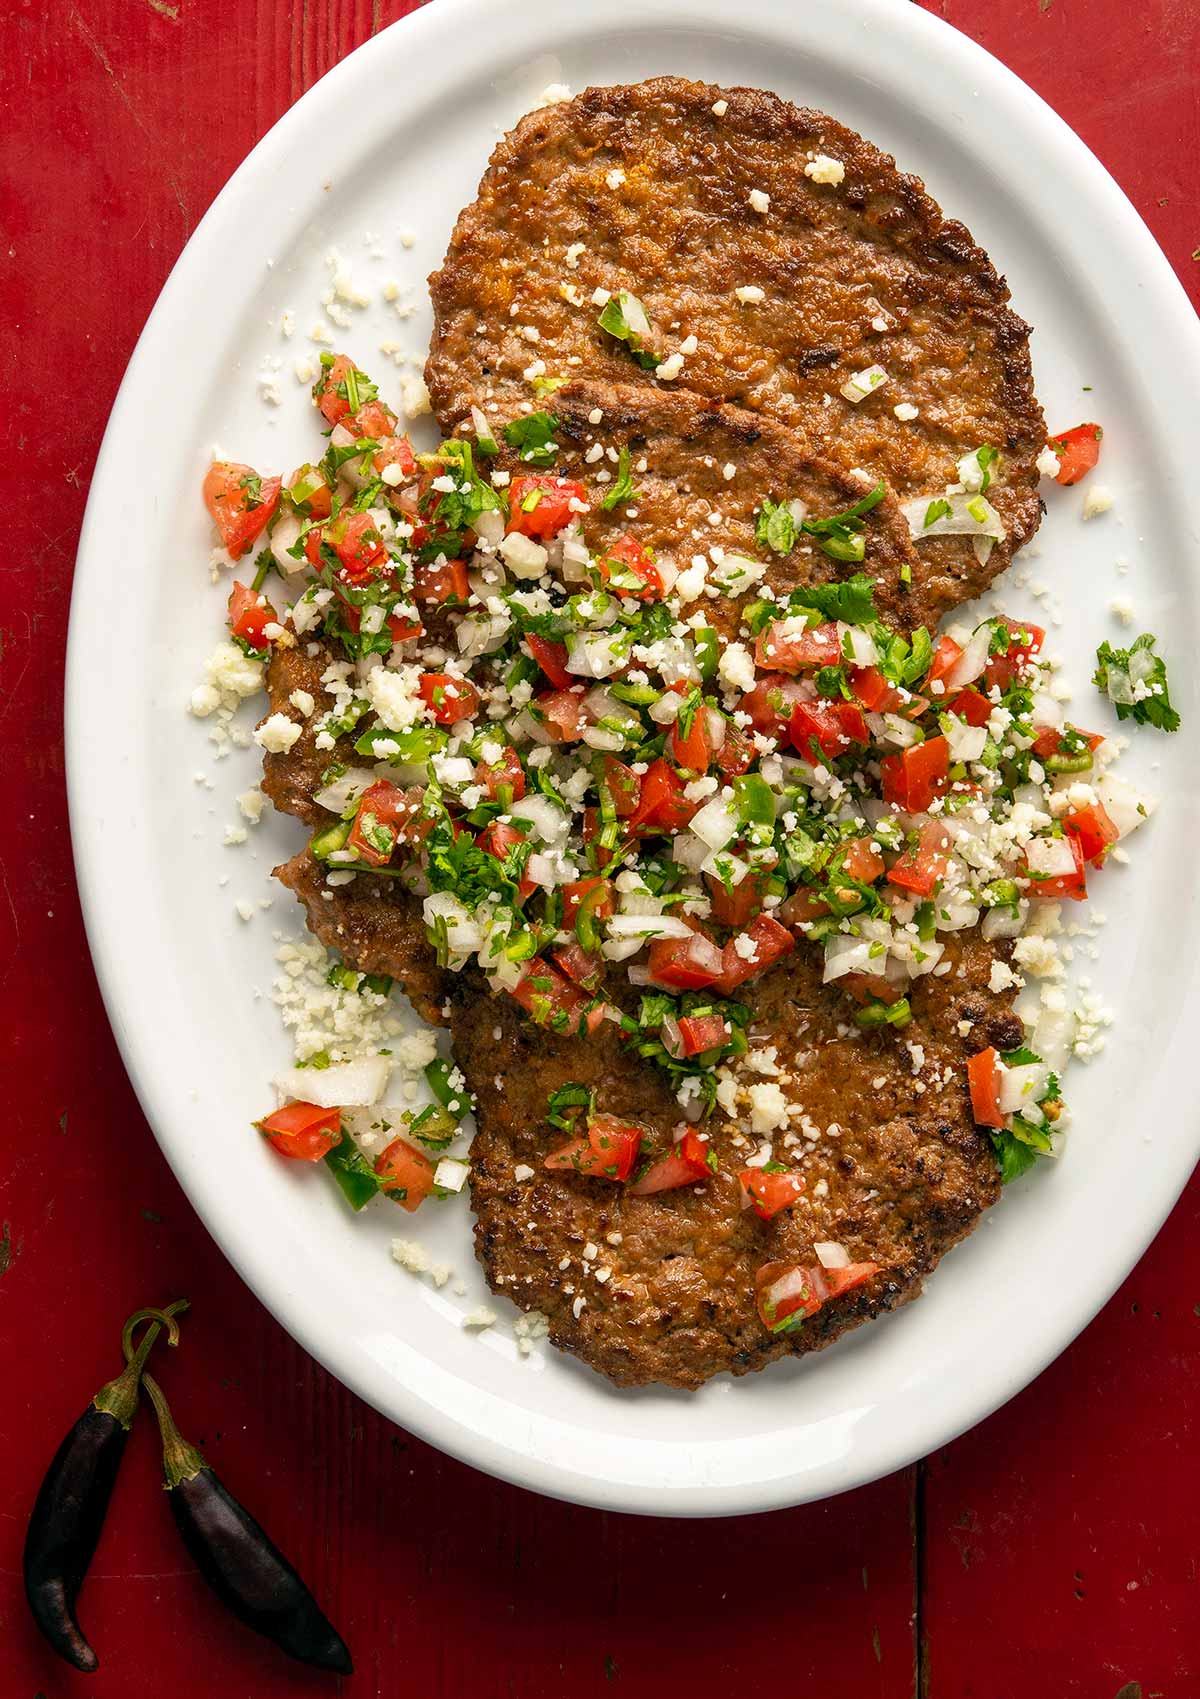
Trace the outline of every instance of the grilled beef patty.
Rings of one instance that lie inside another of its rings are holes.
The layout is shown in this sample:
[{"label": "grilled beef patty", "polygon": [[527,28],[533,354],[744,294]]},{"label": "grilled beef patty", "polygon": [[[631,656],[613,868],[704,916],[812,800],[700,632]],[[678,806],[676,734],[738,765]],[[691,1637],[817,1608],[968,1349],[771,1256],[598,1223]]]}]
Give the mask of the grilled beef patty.
[{"label": "grilled beef patty", "polygon": [[[661,78],[639,84],[588,89],[573,100],[527,115],[497,146],[474,203],[460,214],[443,267],[431,277],[436,329],[426,374],[438,421],[449,431],[480,404],[497,423],[538,402],[533,378],[578,378],[697,394],[771,416],[841,465],[884,477],[900,499],[940,494],[964,454],[987,442],[1002,450],[1004,472],[989,493],[1009,532],[981,575],[969,538],[922,541],[919,554],[939,606],[965,600],[1004,567],[1041,520],[1034,461],[1045,442],[1044,420],[1032,389],[1028,326],[1009,309],[1007,286],[962,224],[945,218],[922,184],[862,137],[820,112],[797,108],[769,93]],[[659,356],[695,344],[671,382],[642,369],[624,345],[598,327],[594,291],[629,290],[645,304]],[[852,373],[883,366],[890,381],[854,406],[839,392]],[[822,183],[818,155],[841,163],[845,179]],[[738,299],[747,285],[764,299]]]}]

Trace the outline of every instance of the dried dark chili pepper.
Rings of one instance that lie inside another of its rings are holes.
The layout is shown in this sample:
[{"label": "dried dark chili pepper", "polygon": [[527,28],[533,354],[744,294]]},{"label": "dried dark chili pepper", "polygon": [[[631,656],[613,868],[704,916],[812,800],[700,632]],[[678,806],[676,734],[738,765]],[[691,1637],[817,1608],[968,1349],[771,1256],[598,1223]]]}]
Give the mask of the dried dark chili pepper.
[{"label": "dried dark chili pepper", "polygon": [[[87,1673],[98,1668],[99,1659],[80,1629],[73,1613],[77,1596],[98,1542],[136,1408],[143,1368],[161,1327],[166,1327],[171,1346],[178,1342],[175,1314],[187,1307],[183,1300],[164,1308],[138,1310],[126,1323],[122,1340],[128,1364],[122,1374],[101,1389],[61,1443],[42,1483],[29,1523],[22,1560],[26,1596],[38,1628],[58,1654],[78,1669]],[[133,1330],[143,1321],[153,1322],[135,1352],[132,1347]]]},{"label": "dried dark chili pepper", "polygon": [[349,1650],[319,1608],[300,1576],[253,1517],[230,1494],[197,1449],[181,1437],[160,1387],[148,1373],[142,1380],[157,1415],[163,1446],[164,1480],[173,1515],[188,1550],[204,1579],[224,1605],[245,1623],[303,1663],[345,1674],[354,1672]]}]

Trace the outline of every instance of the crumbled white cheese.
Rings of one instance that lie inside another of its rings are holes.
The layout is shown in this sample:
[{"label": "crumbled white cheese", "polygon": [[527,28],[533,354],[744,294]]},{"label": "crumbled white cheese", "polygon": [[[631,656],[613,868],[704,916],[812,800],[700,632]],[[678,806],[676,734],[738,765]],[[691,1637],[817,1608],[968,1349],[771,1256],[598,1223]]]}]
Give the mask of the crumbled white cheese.
[{"label": "crumbled white cheese", "polygon": [[764,1134],[776,1129],[786,1128],[788,1121],[788,1107],[786,1098],[778,1084],[768,1081],[752,1085],[748,1092],[751,1110],[751,1128],[757,1134]]},{"label": "crumbled white cheese", "polygon": [[1050,446],[1046,445],[1039,454],[1035,462],[1036,469],[1042,477],[1057,478],[1061,465],[1060,455]]},{"label": "crumbled white cheese", "polygon": [[834,185],[840,184],[845,178],[845,167],[842,162],[827,155],[819,153],[804,166],[804,174],[816,183]]},{"label": "crumbled white cheese", "polygon": [[683,368],[683,356],[676,351],[655,368],[656,377],[664,381],[673,381],[679,376]]},{"label": "crumbled white cheese", "polygon": [[605,179],[607,187],[611,190],[617,190],[626,182],[626,176],[623,169],[616,167],[608,172]]},{"label": "crumbled white cheese", "polygon": [[753,285],[737,286],[734,292],[737,300],[743,304],[757,304],[765,300],[765,292],[761,287]]},{"label": "crumbled white cheese", "polygon": [[758,189],[751,189],[748,199],[751,208],[761,214],[765,214],[768,210],[770,202],[770,194]]},{"label": "crumbled white cheese", "polygon": [[254,731],[254,741],[268,753],[287,754],[302,734],[302,728],[282,713],[273,713]]},{"label": "crumbled white cheese", "polygon": [[919,416],[919,408],[910,402],[900,402],[893,409],[894,415],[900,422],[911,422]]},{"label": "crumbled white cheese", "polygon": [[719,118],[724,117],[728,110],[728,103],[725,99],[721,98],[714,102],[711,108],[713,115]]},{"label": "crumbled white cheese", "polygon": [[718,674],[722,683],[732,690],[745,693],[753,690],[756,676],[753,658],[745,645],[740,642],[733,642],[726,645],[721,653],[718,665]]},{"label": "crumbled white cheese", "polygon": [[1086,520],[1104,514],[1112,508],[1114,499],[1110,489],[1105,485],[1089,484],[1083,504],[1082,517]]},{"label": "crumbled white cheese", "polygon": [[1117,596],[1110,599],[1108,604],[1109,609],[1122,625],[1129,626],[1133,624],[1136,616],[1134,605],[1128,597],[1122,596]]}]

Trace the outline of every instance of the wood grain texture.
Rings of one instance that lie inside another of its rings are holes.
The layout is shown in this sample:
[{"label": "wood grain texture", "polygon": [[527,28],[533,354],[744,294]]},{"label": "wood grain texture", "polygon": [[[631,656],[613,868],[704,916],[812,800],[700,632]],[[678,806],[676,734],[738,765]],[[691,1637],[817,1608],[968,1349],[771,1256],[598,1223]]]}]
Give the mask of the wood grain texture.
[{"label": "wood grain texture", "polygon": [[[161,1370],[182,1424],[298,1563],[351,1641],[360,1672],[346,1690],[371,1699],[650,1699],[732,1694],[745,1685],[859,1699],[1074,1699],[1193,1699],[1200,1690],[1195,1543],[1200,1187],[1196,1182],[1131,1280],[1076,1345],[1013,1405],[921,1467],[822,1506],[717,1524],[640,1521],[560,1506],[486,1480],[388,1425],[312,1364],[249,1295],[195,1219],[140,1116],[94,988],[75,896],[63,792],[60,701],[67,601],[79,522],[102,429],[135,338],[175,257],[218,188],[265,129],[336,60],[411,6],[371,0],[81,0],[51,9],[9,0],[0,77],[0,337],[13,382],[4,421],[8,545],[0,572],[0,775],[7,804],[0,876],[0,1027],[7,1041],[7,1159],[0,1167],[0,1348],[10,1384],[0,1409],[6,1495],[0,1513],[0,1699],[55,1699],[83,1690],[38,1642],[20,1599],[19,1555],[28,1505],[57,1438],[116,1364],[120,1320],[137,1304],[188,1293],[185,1349]],[[1199,17],[1190,0],[945,0],[937,9],[1036,86],[1109,164],[1199,300],[1197,185]],[[294,1668],[219,1612],[178,1544],[158,1488],[151,1428],[139,1426],[80,1611],[104,1663],[88,1690],[100,1699],[260,1699],[335,1692],[338,1683]],[[113,634],[120,621],[119,539],[114,539]]]}]

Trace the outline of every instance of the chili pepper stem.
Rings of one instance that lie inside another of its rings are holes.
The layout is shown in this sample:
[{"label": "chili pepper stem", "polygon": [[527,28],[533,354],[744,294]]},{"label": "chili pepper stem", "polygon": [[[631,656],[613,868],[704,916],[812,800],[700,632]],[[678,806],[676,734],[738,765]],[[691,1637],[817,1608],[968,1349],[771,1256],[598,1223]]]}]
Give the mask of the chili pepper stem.
[{"label": "chili pepper stem", "polygon": [[162,1442],[163,1454],[164,1490],[170,1490],[191,1479],[206,1467],[206,1462],[199,1450],[184,1439],[178,1429],[161,1388],[150,1374],[143,1375],[143,1384],[155,1410]]},{"label": "chili pepper stem", "polygon": [[[162,1327],[167,1329],[169,1346],[177,1346],[179,1334],[174,1316],[188,1307],[187,1300],[178,1300],[164,1309],[144,1308],[131,1315],[126,1322],[122,1334],[122,1345],[127,1365],[122,1373],[99,1390],[93,1400],[94,1409],[112,1415],[124,1429],[129,1430],[136,1411],[142,1375],[146,1361]],[[132,1338],[134,1329],[142,1321],[152,1321],[137,1350],[133,1351]]]}]

